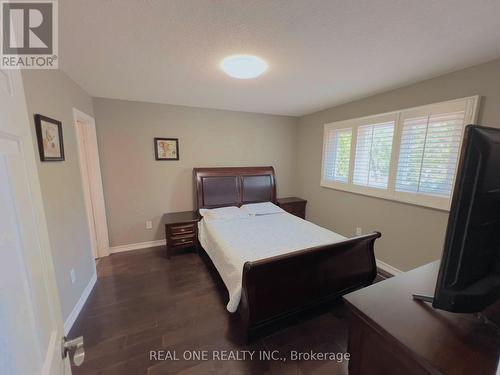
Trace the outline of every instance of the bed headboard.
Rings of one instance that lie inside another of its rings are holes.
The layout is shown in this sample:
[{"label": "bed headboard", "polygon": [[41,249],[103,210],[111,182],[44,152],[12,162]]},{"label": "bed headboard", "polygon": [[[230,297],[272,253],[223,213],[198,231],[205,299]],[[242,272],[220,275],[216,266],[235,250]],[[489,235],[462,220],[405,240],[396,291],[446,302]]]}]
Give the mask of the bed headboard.
[{"label": "bed headboard", "polygon": [[276,204],[276,183],[274,167],[219,167],[217,168],[197,168],[193,169],[196,198],[196,208],[212,208],[228,206],[240,206],[244,204],[270,201]]}]

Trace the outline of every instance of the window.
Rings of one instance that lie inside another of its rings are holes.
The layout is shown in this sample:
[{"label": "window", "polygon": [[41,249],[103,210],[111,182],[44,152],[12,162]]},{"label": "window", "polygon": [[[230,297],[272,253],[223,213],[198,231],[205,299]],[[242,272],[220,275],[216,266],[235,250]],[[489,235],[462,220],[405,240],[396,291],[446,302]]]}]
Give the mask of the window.
[{"label": "window", "polygon": [[466,124],[475,122],[479,97],[476,96],[378,115],[343,121],[325,125],[324,138],[322,175],[321,186],[431,207],[448,210],[451,202],[463,133]]},{"label": "window", "polygon": [[446,197],[450,197],[452,192],[455,172],[457,165],[462,135],[465,113],[461,111],[455,113],[408,119],[403,123],[403,130],[401,141],[396,183],[396,191],[418,192]]},{"label": "window", "polygon": [[325,139],[324,154],[324,180],[333,181],[337,181],[345,183],[347,182],[349,175],[350,152],[352,140],[352,129],[342,129],[338,130],[332,129],[327,132]]},{"label": "window", "polygon": [[353,184],[386,189],[388,185],[390,163],[395,122],[391,121],[386,123],[359,126],[357,132],[357,137],[355,159],[353,178]]}]

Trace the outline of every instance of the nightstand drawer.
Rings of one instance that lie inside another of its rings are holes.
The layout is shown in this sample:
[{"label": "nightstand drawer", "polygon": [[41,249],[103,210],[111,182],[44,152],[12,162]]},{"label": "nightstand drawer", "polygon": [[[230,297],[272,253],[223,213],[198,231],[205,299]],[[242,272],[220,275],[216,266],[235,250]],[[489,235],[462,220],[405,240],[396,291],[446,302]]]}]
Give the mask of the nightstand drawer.
[{"label": "nightstand drawer", "polygon": [[193,247],[197,249],[199,248],[198,237],[198,226],[199,216],[196,211],[185,211],[183,212],[177,212],[164,214],[163,218],[165,225],[166,253],[168,259],[174,251],[174,250]]},{"label": "nightstand drawer", "polygon": [[193,234],[194,235],[184,236],[173,236],[167,239],[168,245],[170,247],[175,247],[194,246],[195,244],[195,235]]},{"label": "nightstand drawer", "polygon": [[196,224],[188,223],[190,224],[177,225],[169,226],[169,231],[172,236],[180,235],[193,234],[196,232]]}]

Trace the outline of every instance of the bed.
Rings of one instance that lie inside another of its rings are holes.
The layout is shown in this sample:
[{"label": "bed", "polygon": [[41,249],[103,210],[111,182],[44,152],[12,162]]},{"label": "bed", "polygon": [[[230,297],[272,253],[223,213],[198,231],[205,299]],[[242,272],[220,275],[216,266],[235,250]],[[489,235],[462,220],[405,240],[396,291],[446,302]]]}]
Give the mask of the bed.
[{"label": "bed", "polygon": [[[277,208],[264,214],[235,216],[221,220],[210,220],[203,218],[199,223],[199,243],[207,254],[218,272],[229,293],[228,312],[239,312],[246,332],[251,335],[260,328],[270,324],[277,320],[321,303],[327,302],[355,289],[370,285],[376,276],[376,267],[374,255],[374,241],[382,235],[378,232],[348,239],[338,234],[296,217]],[[276,203],[276,179],[273,167],[240,167],[236,168],[194,168],[196,206],[198,211],[223,207],[255,207],[254,203],[267,202]]]}]

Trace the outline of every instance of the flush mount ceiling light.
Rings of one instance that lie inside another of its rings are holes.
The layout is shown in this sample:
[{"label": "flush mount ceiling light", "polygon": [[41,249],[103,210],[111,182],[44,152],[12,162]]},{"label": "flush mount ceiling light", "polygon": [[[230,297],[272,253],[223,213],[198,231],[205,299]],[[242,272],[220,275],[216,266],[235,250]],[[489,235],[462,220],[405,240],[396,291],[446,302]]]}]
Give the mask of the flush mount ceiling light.
[{"label": "flush mount ceiling light", "polygon": [[262,59],[256,56],[250,55],[233,55],[227,57],[223,59],[220,65],[223,71],[228,75],[234,78],[243,79],[248,79],[255,78],[259,76],[267,70],[268,64]]}]

